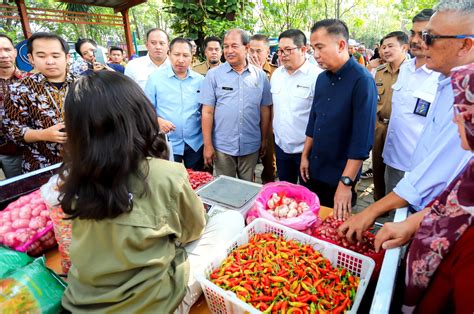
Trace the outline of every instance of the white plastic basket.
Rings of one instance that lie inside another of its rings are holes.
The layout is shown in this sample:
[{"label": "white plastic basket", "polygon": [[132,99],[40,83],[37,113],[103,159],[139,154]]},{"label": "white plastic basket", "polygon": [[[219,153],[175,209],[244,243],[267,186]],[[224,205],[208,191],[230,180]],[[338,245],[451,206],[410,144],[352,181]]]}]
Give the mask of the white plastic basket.
[{"label": "white plastic basket", "polygon": [[236,294],[230,291],[226,291],[214,284],[208,279],[214,269],[218,268],[231,252],[238,247],[249,242],[250,238],[257,234],[266,233],[273,233],[280,236],[287,240],[295,240],[301,243],[310,245],[317,250],[321,252],[323,256],[330,260],[333,266],[341,267],[360,277],[360,281],[352,308],[348,313],[356,313],[368,284],[372,273],[376,263],[370,258],[338,246],[322,241],[303,233],[261,218],[258,218],[243,229],[241,233],[234,238],[227,247],[223,247],[221,252],[208,264],[204,268],[202,272],[196,273],[195,278],[200,284],[205,295],[208,307],[211,312],[216,314],[233,313],[261,313],[257,309],[237,298]]}]

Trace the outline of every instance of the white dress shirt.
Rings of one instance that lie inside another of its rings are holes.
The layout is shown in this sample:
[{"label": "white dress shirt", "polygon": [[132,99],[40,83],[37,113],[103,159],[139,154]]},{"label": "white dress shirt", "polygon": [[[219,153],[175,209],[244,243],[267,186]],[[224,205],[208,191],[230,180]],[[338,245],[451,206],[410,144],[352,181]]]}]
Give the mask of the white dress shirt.
[{"label": "white dress shirt", "polygon": [[414,113],[415,107],[420,100],[425,101],[431,104],[428,111],[433,110],[433,102],[435,98],[438,85],[438,81],[439,73],[429,69],[424,65],[416,70],[415,59],[408,60],[401,66],[397,82],[392,87],[393,91],[392,102],[392,110],[383,152],[384,163],[391,167],[405,172],[411,170],[411,158],[426,121],[427,117]]},{"label": "white dress shirt", "polygon": [[290,75],[284,66],[279,67],[272,75],[271,82],[271,89],[273,104],[273,126],[275,138],[275,143],[286,153],[291,154],[302,153],[306,136],[305,133],[313,101],[314,94],[314,90],[318,75],[324,71],[319,66],[311,63],[307,59],[302,66]]},{"label": "white dress shirt", "polygon": [[396,186],[394,192],[409,203],[413,207],[418,210],[422,210],[430,202],[444,190],[447,186],[460,172],[474,155],[471,151],[467,151],[461,148],[461,142],[457,126],[453,121],[453,110],[454,97],[450,79],[451,78],[440,75],[435,99],[428,113],[427,121],[412,156],[410,170]]},{"label": "white dress shirt", "polygon": [[144,90],[149,76],[153,73],[159,69],[170,66],[170,62],[168,57],[160,66],[156,65],[150,58],[148,54],[145,56],[134,59],[129,62],[125,68],[125,72],[124,74],[128,76],[138,83],[140,87]]}]

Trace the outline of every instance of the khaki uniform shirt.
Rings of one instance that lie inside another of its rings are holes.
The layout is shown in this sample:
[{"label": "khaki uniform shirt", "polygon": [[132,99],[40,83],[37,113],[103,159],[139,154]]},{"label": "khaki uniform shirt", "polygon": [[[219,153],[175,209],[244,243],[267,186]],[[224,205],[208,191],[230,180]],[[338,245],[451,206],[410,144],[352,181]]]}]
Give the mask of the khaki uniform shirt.
[{"label": "khaki uniform shirt", "polygon": [[274,65],[269,63],[267,60],[263,67],[263,71],[267,74],[268,79],[270,80],[273,73],[277,68],[278,67]]},{"label": "khaki uniform shirt", "polygon": [[392,106],[392,94],[393,92],[392,87],[398,79],[399,70],[393,72],[390,65],[388,63],[378,67],[375,75],[375,79],[378,93],[377,114],[377,123],[381,123],[387,125],[390,118]]},{"label": "khaki uniform shirt", "polygon": [[[208,62],[207,60],[203,62],[193,66],[192,69],[193,71],[197,72],[202,75],[205,76],[210,69],[212,68]],[[216,67],[222,64],[220,62],[213,67]]]},{"label": "khaki uniform shirt", "polygon": [[72,266],[69,272],[68,285],[62,300],[62,305],[68,310],[74,313],[173,313],[185,295],[190,273],[188,259],[185,249],[182,245],[198,239],[203,231],[206,223],[204,208],[202,203],[190,186],[187,173],[183,165],[165,160],[149,158],[148,162],[149,168],[146,180],[150,191],[141,196],[142,186],[140,179],[136,177],[130,180],[133,197],[133,208],[131,212],[122,214],[115,218],[102,220],[74,219],[72,225],[72,238],[70,252]]}]

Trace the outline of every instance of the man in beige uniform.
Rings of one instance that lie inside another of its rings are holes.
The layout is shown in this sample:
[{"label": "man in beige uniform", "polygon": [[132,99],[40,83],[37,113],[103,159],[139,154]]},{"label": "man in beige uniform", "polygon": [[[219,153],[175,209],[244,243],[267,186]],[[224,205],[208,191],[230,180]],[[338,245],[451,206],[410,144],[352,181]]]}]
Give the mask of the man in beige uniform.
[{"label": "man in beige uniform", "polygon": [[392,86],[397,80],[400,66],[405,60],[406,54],[408,47],[408,36],[404,33],[400,31],[396,31],[388,34],[383,39],[382,45],[383,49],[384,57],[387,63],[378,67],[375,77],[378,93],[377,116],[376,122],[375,137],[372,153],[372,157],[374,178],[374,200],[376,201],[385,196],[385,184],[384,180],[385,166],[382,156],[389,121],[392,107]]},{"label": "man in beige uniform", "polygon": [[[249,62],[262,69],[266,74],[269,80],[270,80],[273,73],[277,68],[274,64],[269,63],[268,58],[270,52],[269,41],[265,35],[255,34],[250,39],[249,48],[248,52],[249,56]],[[261,179],[263,184],[274,181],[276,177],[276,162],[274,146],[274,138],[272,126],[271,126],[268,135],[268,141],[266,153],[261,159],[262,160],[263,168],[261,175]]]},{"label": "man in beige uniform", "polygon": [[206,61],[193,66],[193,71],[197,72],[205,76],[210,69],[218,66],[221,64],[220,60],[222,56],[222,42],[220,38],[215,36],[205,37],[204,44],[204,52],[206,59]]}]

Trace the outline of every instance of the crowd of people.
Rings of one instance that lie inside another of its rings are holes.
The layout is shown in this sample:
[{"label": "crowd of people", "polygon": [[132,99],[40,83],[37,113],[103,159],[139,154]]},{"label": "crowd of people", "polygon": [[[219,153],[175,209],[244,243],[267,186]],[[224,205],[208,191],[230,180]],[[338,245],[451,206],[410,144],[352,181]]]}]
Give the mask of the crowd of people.
[{"label": "crowd of people", "polygon": [[[228,213],[207,220],[203,207],[187,182],[184,167],[253,181],[258,160],[263,162],[262,183],[278,180],[304,185],[318,195],[321,205],[333,208],[335,217],[346,220],[338,232],[352,242],[373,225],[375,219],[397,208],[408,206],[414,214],[404,222],[384,226],[376,238],[377,249],[402,245],[415,237],[408,256],[405,312],[436,312],[453,307],[461,312],[474,310],[469,294],[472,289],[473,258],[473,139],[474,7],[471,2],[442,0],[434,10],[426,9],[414,16],[410,35],[395,30],[383,37],[374,53],[350,39],[348,26],[342,20],[328,19],[314,23],[308,40],[303,30],[289,29],[278,35],[277,61],[271,62],[268,37],[238,29],[227,30],[223,38],[208,36],[204,41],[204,62],[198,62],[195,42],[179,37],[170,40],[168,33],[157,27],[146,32],[147,55],[124,63],[121,47],[110,48],[108,63],[97,60],[97,43],[90,39],[79,39],[74,47],[82,59],[70,65],[69,45],[60,36],[50,33],[34,33],[28,40],[28,56],[35,72],[26,74],[15,67],[16,53],[12,39],[0,33],[0,98],[1,130],[0,163],[7,178],[62,162],[62,203],[64,211],[74,219],[69,285],[62,303],[67,310],[132,311],[152,309],[163,312],[188,311],[199,293],[199,286],[189,275],[217,248],[244,226],[242,217]],[[356,215],[350,215],[358,197],[354,189],[361,175],[362,163],[372,154],[375,203]]]}]

